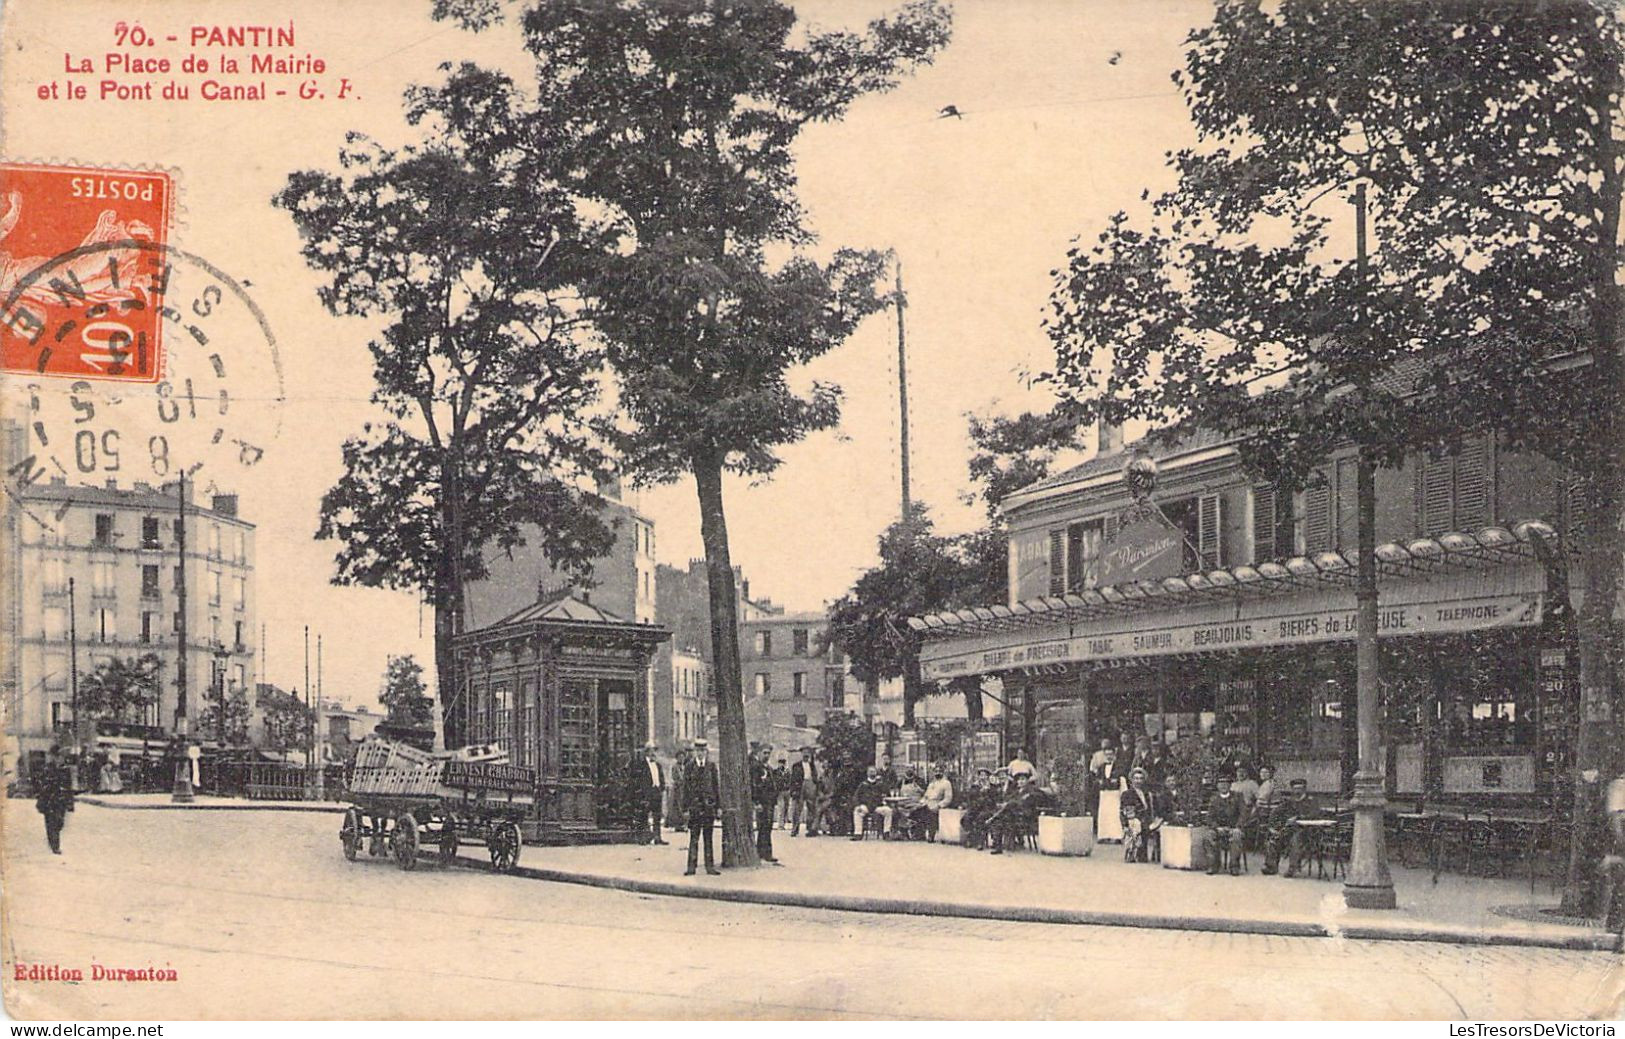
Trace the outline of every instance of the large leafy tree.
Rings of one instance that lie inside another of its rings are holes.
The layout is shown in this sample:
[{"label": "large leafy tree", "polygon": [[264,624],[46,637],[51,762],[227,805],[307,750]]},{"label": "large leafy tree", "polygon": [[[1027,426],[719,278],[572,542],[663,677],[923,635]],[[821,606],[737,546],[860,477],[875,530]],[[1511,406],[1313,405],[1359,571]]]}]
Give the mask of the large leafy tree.
[{"label": "large leafy tree", "polygon": [[[912,727],[917,699],[937,689],[922,688],[918,664],[919,639],[907,624],[908,618],[947,609],[981,605],[1003,599],[1006,576],[1006,539],[995,527],[956,537],[937,535],[925,505],[914,502],[908,520],[891,524],[879,539],[879,564],[861,575],[850,591],[829,607],[829,639],[850,658],[852,673],[865,684],[900,677],[904,680],[904,724]],[[969,717],[980,719],[982,711],[979,684],[958,682],[951,691],[964,693]]]},{"label": "large leafy tree", "polygon": [[318,536],[339,541],[336,582],[417,590],[434,606],[436,670],[452,746],[461,741],[449,642],[463,628],[465,585],[487,576],[486,546],[509,548],[535,536],[560,569],[579,569],[608,550],[613,537],[596,514],[597,498],[576,491],[579,477],[602,472],[603,457],[587,418],[597,398],[601,354],[583,347],[570,287],[588,244],[569,197],[528,160],[526,110],[510,80],[466,67],[441,86],[408,92],[407,118],[424,131],[421,143],[393,150],[354,133],[341,153],[338,172],[297,171],[276,199],[300,228],[306,262],[325,276],[320,298],[332,312],[383,322],[371,344],[380,417],[343,445],[344,475],[323,498]]},{"label": "large leafy tree", "polygon": [[[817,259],[795,190],[794,144],[807,125],[838,119],[861,96],[889,89],[912,68],[930,59],[948,41],[948,11],[935,0],[916,0],[858,33],[801,27],[788,5],[774,1],[650,0],[643,2],[518,4],[525,45],[536,61],[535,117],[527,126],[529,147],[596,214],[611,241],[583,283],[618,382],[629,434],[621,445],[629,469],[644,483],[694,476],[707,562],[718,711],[725,864],[755,864],[748,823],[748,778],[734,588],[723,494],[724,472],[765,477],[779,465],[776,449],[838,422],[840,392],[831,385],[792,386],[790,372],[845,340],[864,317],[885,303],[876,286],[885,261],[881,254],[838,248]],[[484,0],[439,0],[438,9],[479,28],[505,13],[504,5]]]},{"label": "large leafy tree", "polygon": [[133,718],[157,701],[160,693],[160,661],[156,654],[149,653],[139,657],[114,658],[101,663],[79,683],[76,704],[81,716],[113,720]]},{"label": "large leafy tree", "polygon": [[433,701],[426,693],[422,667],[411,654],[388,656],[379,699],[385,709],[389,723],[422,727],[432,725],[434,721]]},{"label": "large leafy tree", "polygon": [[261,683],[257,688],[256,704],[261,716],[264,747],[274,751],[286,751],[307,748],[310,744],[314,714],[296,692],[290,693],[268,683]]},{"label": "large leafy tree", "polygon": [[[1244,460],[1257,471],[1301,485],[1332,450],[1350,442],[1360,448],[1362,478],[1418,449],[1450,448],[1469,432],[1491,430],[1513,447],[1533,447],[1565,463],[1582,482],[1587,510],[1580,666],[1587,707],[1578,740],[1579,770],[1607,768],[1617,744],[1606,721],[1617,699],[1620,638],[1612,615],[1619,588],[1622,451],[1619,267],[1621,42],[1613,7],[1596,2],[1440,4],[1288,0],[1226,3],[1190,39],[1181,84],[1201,143],[1169,158],[1179,184],[1141,216],[1115,215],[1094,247],[1074,249],[1057,277],[1049,323],[1058,361],[1051,381],[1078,418],[1212,427],[1235,435]],[[1351,201],[1369,202],[1370,261],[1357,264]],[[1592,860],[1581,825],[1568,902],[1580,901],[1579,867]],[[1368,570],[1372,524],[1362,516],[1360,560]],[[1374,597],[1374,570],[1361,574],[1362,600]]]}]

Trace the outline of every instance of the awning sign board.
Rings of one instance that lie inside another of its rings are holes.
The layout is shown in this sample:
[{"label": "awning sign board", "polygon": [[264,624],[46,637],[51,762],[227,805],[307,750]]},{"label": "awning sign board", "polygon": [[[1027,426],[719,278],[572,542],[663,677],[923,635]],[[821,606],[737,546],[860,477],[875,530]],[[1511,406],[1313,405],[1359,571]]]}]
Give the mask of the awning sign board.
[{"label": "awning sign board", "polygon": [[[1068,626],[1064,620],[1024,631],[960,636],[927,643],[921,650],[922,672],[927,681],[1043,664],[1085,662],[1309,644],[1354,639],[1356,618],[1351,590],[1248,601],[1238,606],[1176,609],[1098,618]],[[1437,635],[1537,625],[1543,618],[1543,594],[1536,581],[1525,581],[1523,589],[1494,591],[1484,587],[1455,589],[1469,594],[1441,598],[1437,587],[1431,596],[1416,594],[1426,589],[1396,589],[1400,594],[1385,594],[1378,613],[1380,636]]]}]

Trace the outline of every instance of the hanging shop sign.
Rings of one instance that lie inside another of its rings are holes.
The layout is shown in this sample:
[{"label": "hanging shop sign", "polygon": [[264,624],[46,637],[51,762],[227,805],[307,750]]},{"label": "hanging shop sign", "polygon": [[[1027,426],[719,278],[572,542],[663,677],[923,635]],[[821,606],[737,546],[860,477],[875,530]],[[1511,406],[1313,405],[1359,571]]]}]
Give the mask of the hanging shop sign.
[{"label": "hanging shop sign", "polygon": [[1118,529],[1114,537],[1103,545],[1100,551],[1096,586],[1109,586],[1144,580],[1158,581],[1184,573],[1184,535],[1156,508],[1145,508]]},{"label": "hanging shop sign", "polygon": [[[1180,623],[1189,613],[1155,614],[1085,622],[1068,634],[975,649],[976,636],[947,640],[922,650],[922,674],[929,680],[1042,664],[1071,663],[1353,640],[1357,617],[1347,597],[1335,602],[1324,596],[1293,611],[1290,601],[1280,604],[1291,611],[1249,618]],[[1443,601],[1385,604],[1379,609],[1378,628],[1380,636],[1434,635],[1537,625],[1543,617],[1543,596],[1538,593],[1520,593]]]}]

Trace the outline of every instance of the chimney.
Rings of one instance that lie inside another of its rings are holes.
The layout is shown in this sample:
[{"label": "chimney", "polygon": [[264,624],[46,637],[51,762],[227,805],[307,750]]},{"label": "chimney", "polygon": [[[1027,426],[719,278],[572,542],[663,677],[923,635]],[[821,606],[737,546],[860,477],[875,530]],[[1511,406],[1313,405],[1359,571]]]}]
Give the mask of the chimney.
[{"label": "chimney", "polygon": [[117,479],[113,477],[108,477],[105,482],[106,489],[111,490],[117,490],[118,486]]},{"label": "chimney", "polygon": [[1097,455],[1102,457],[1118,453],[1124,448],[1123,428],[1121,425],[1108,423],[1102,418],[1098,423],[1097,438]]},{"label": "chimney", "polygon": [[234,518],[238,516],[238,494],[215,494],[213,498],[213,511],[221,515]]},{"label": "chimney", "polygon": [[750,587],[748,579],[746,579],[741,581],[741,598],[745,600],[750,600]]}]

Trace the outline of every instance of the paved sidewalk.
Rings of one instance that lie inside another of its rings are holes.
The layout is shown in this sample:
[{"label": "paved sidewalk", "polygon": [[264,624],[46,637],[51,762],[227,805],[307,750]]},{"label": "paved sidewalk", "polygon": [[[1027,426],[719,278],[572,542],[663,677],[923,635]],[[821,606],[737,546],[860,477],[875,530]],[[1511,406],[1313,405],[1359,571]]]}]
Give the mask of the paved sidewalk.
[{"label": "paved sidewalk", "polygon": [[[1350,910],[1344,906],[1341,881],[1261,876],[1256,855],[1249,876],[1215,876],[1122,862],[1119,845],[1101,845],[1087,858],[1054,858],[1027,851],[996,856],[955,846],[905,842],[853,842],[840,838],[788,838],[777,832],[774,845],[783,865],[685,878],[686,835],[676,834],[670,847],[614,845],[571,847],[524,847],[518,873],[532,878],[679,896],[872,912],[1269,934],[1618,950],[1621,941],[1596,927],[1512,918],[1494,910],[1515,907],[1525,912],[1557,904],[1548,881],[1540,880],[1532,896],[1527,879],[1441,876],[1436,886],[1429,871],[1394,867],[1399,908],[1393,911]],[[466,866],[485,858],[484,849],[465,847],[461,854]]]},{"label": "paved sidewalk", "polygon": [[169,793],[122,793],[118,794],[83,794],[76,797],[77,802],[114,809],[159,810],[223,810],[325,812],[343,812],[347,806],[343,803],[320,801],[255,800],[233,797],[219,797],[199,793],[191,803],[175,803]]}]

